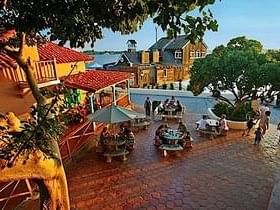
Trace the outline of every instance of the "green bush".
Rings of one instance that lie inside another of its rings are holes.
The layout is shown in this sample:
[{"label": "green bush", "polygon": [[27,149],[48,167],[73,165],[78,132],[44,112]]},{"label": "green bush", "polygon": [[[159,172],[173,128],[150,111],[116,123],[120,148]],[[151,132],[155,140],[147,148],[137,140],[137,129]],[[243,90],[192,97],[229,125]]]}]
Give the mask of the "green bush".
[{"label": "green bush", "polygon": [[237,121],[245,121],[248,119],[246,119],[249,113],[250,115],[253,111],[251,107],[251,102],[243,104],[237,107],[233,107],[228,104],[223,102],[218,102],[214,107],[213,111],[217,116],[221,117],[222,114],[226,114],[227,118],[227,119]]},{"label": "green bush", "polygon": [[162,87],[162,89],[167,89],[167,84],[163,84]]}]

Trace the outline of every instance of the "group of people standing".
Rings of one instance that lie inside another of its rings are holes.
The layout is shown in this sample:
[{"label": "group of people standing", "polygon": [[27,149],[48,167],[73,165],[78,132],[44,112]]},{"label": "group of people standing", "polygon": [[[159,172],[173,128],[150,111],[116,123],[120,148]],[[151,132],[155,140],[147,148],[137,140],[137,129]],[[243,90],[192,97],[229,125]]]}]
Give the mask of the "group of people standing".
[{"label": "group of people standing", "polygon": [[[271,113],[269,108],[267,104],[264,104],[266,105],[260,107],[259,109],[255,109],[254,112],[253,116],[248,116],[247,124],[247,128],[244,131],[242,135],[242,136],[246,135],[249,136],[252,129],[255,125],[256,129],[254,133],[255,135],[255,136],[254,144],[256,145],[260,143],[266,133],[266,132],[269,128],[270,115]],[[280,136],[279,139],[280,141]]]}]

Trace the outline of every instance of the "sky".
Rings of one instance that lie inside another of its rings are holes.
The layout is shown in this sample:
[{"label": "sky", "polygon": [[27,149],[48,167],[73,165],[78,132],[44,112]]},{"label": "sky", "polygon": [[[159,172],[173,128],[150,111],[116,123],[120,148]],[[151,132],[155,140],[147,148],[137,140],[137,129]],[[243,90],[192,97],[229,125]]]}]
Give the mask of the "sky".
[{"label": "sky", "polygon": [[[210,31],[206,32],[204,39],[210,50],[221,44],[226,44],[231,39],[238,36],[245,36],[251,39],[255,39],[261,42],[265,49],[280,49],[280,0],[221,0],[223,1],[216,0],[215,5],[209,6],[215,18],[218,22],[219,26],[218,32],[214,32]],[[137,42],[137,50],[147,50],[156,40],[155,24],[149,18],[138,32],[130,35],[122,35],[119,33],[114,33],[107,29],[103,30],[104,38],[101,40],[97,40],[93,49],[96,51],[113,50],[126,50],[127,48],[126,42],[130,39],[135,39]],[[165,36],[165,33],[158,29],[158,38]],[[88,46],[84,50],[92,49]]]}]

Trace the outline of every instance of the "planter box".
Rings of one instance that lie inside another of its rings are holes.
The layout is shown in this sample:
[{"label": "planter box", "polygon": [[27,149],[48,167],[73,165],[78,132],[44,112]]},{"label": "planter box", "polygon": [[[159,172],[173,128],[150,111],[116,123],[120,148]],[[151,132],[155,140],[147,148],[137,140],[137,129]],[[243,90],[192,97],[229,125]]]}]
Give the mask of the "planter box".
[{"label": "planter box", "polygon": [[[227,124],[230,129],[242,130],[246,129],[247,125],[246,126],[247,122],[245,121],[235,121],[227,120]],[[212,110],[212,108],[208,108],[208,113],[212,119],[218,120],[221,118],[217,116],[216,116]]]}]

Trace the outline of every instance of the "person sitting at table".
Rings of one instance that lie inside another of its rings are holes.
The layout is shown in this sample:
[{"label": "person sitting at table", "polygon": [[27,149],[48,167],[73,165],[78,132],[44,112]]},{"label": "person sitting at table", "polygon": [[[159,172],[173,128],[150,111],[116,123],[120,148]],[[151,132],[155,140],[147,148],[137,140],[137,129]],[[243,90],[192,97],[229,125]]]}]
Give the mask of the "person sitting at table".
[{"label": "person sitting at table", "polygon": [[202,130],[206,130],[208,128],[207,117],[206,115],[203,115],[202,119],[200,119],[197,123],[197,129],[200,130],[201,129]]},{"label": "person sitting at table", "polygon": [[186,132],[186,134],[183,139],[178,141],[179,144],[184,148],[192,148],[192,137],[190,136],[190,132]]},{"label": "person sitting at table", "polygon": [[163,107],[166,108],[169,106],[169,99],[166,99],[163,104]]},{"label": "person sitting at table", "polygon": [[158,110],[157,108],[158,114],[163,114],[164,110],[164,104],[161,102],[158,106]]},{"label": "person sitting at table", "polygon": [[180,123],[179,121],[179,125],[177,130],[183,133],[183,134],[187,133],[187,128],[185,124],[181,121]]},{"label": "person sitting at table", "polygon": [[130,131],[132,130],[128,128],[124,128],[124,132],[123,132],[126,142],[126,148],[130,150],[133,150],[134,149],[135,141],[135,137],[132,131]]},{"label": "person sitting at table", "polygon": [[118,137],[124,137],[124,131],[125,129],[124,124],[121,124],[119,128],[119,132],[117,134]]},{"label": "person sitting at table", "polygon": [[155,142],[154,145],[156,146],[160,146],[162,143],[162,135],[166,127],[166,125],[162,124],[157,128],[157,129],[155,133],[155,140],[154,138]]},{"label": "person sitting at table", "polygon": [[171,106],[175,105],[175,103],[176,101],[174,96],[172,96],[170,101],[169,102],[170,107]]},{"label": "person sitting at table", "polygon": [[105,141],[106,141],[112,137],[109,131],[108,132],[108,128],[106,125],[102,130],[101,134],[100,135],[100,143],[102,151],[106,150],[105,149]]},{"label": "person sitting at table", "polygon": [[177,100],[177,102],[175,110],[175,114],[177,115],[177,114],[182,112],[183,108],[179,100]]},{"label": "person sitting at table", "polygon": [[226,115],[224,113],[221,117],[221,119],[219,121],[219,131],[222,135],[226,135],[228,130],[229,130],[226,119]]}]

